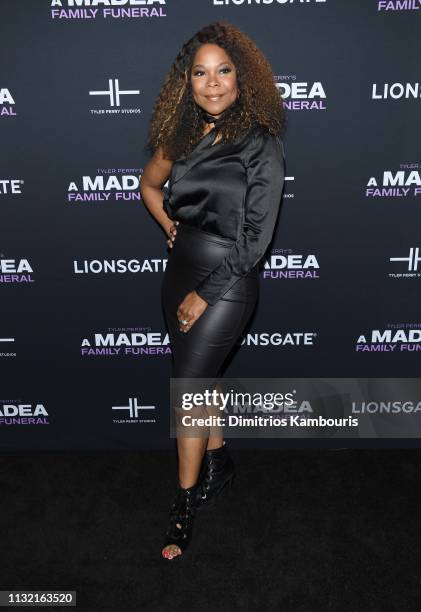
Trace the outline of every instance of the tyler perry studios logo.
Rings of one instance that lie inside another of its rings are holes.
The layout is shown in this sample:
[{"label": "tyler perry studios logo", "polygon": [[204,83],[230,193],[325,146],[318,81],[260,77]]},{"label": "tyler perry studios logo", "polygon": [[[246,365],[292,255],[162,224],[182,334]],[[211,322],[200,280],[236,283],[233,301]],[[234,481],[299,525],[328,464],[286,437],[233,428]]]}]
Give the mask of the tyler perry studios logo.
[{"label": "tyler perry studios logo", "polygon": [[[295,194],[292,190],[291,192],[284,189],[282,197],[282,199],[293,199],[295,198]],[[295,176],[285,176],[284,178],[285,184],[288,182],[294,183],[295,179]],[[295,187],[293,186],[295,185],[291,184],[291,188]],[[290,188],[289,184],[288,186],[288,190]]]},{"label": "tyler perry studios logo", "polygon": [[88,95],[92,97],[92,103],[94,99],[98,100],[99,108],[90,108],[90,113],[94,115],[113,115],[138,114],[143,112],[140,107],[129,107],[124,105],[128,102],[127,96],[136,96],[140,95],[140,89],[121,89],[119,79],[115,78],[110,78],[108,81],[108,86],[104,89],[90,90]]},{"label": "tyler perry studios logo", "polygon": [[396,271],[388,273],[389,278],[403,278],[407,279],[412,278],[421,278],[421,251],[420,247],[410,247],[404,256],[398,256],[390,257],[389,261],[395,264],[394,267]]},{"label": "tyler perry studios logo", "polygon": [[388,12],[386,11],[397,12],[403,11],[420,10],[421,8],[421,0],[377,0],[377,7],[379,12]]},{"label": "tyler perry studios logo", "polygon": [[15,338],[4,337],[0,337],[0,358],[17,357],[16,352],[11,352],[10,349],[12,348],[14,341],[15,343]]},{"label": "tyler perry studios logo", "polygon": [[383,352],[387,353],[400,352],[421,352],[421,323],[391,323],[384,329],[374,329],[369,331],[369,333],[361,334],[358,338],[355,348],[356,352]]},{"label": "tyler perry studios logo", "polygon": [[[154,411],[156,410],[156,406],[152,405],[140,405],[137,398],[129,398],[127,405],[119,406],[112,406],[112,410],[116,411],[116,415],[113,418],[113,424],[140,424],[151,423],[155,424],[157,421]],[[117,417],[118,414],[122,415]]]},{"label": "tyler perry studios logo", "polygon": [[327,97],[322,82],[314,82],[310,83],[306,81],[297,82],[297,75],[274,75],[276,87],[279,89],[283,99],[285,108],[289,110],[298,110],[302,111],[313,110],[327,110]]},{"label": "tyler perry studios logo", "polygon": [[0,88],[0,117],[8,117],[17,116],[15,105],[15,101],[9,89],[5,88]]},{"label": "tyler perry studios logo", "polygon": [[118,168],[107,168],[102,169],[98,168],[95,174],[82,176],[75,180],[71,180],[68,184],[67,191],[67,202],[83,203],[96,202],[121,201],[129,201],[140,202],[141,198],[139,189],[141,169],[137,168],[122,169]]},{"label": "tyler perry studios logo", "polygon": [[161,17],[165,17],[166,0],[51,0],[50,18],[54,20],[82,20],[103,19],[132,19]]},{"label": "tyler perry studios logo", "polygon": [[0,426],[27,425],[49,425],[49,415],[44,405],[45,404],[26,404],[20,403],[20,400],[0,400]]},{"label": "tyler perry studios logo", "polygon": [[402,198],[421,197],[421,164],[417,162],[409,162],[399,164],[399,170],[384,170],[380,177],[372,176],[369,179],[365,188],[365,195],[369,198],[391,198],[395,197]]}]

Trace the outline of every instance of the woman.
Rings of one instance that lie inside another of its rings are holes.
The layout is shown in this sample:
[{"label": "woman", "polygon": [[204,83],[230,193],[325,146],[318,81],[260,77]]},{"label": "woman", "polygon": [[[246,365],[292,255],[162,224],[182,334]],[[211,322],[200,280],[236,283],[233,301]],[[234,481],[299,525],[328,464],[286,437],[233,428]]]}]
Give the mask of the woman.
[{"label": "woman", "polygon": [[[147,207],[166,233],[170,252],[162,286],[162,303],[172,348],[173,359],[171,376],[179,378],[216,377],[256,306],[259,289],[259,264],[272,237],[281,199],[284,175],[283,145],[279,135],[284,122],[284,111],[281,97],[275,85],[270,64],[248,36],[226,22],[216,22],[200,30],[183,46],[169,72],[154,108],[150,126],[149,146],[154,153],[141,176],[141,193]],[[234,476],[234,467],[220,433],[207,438],[178,436],[179,481],[171,509],[162,555],[169,559],[181,555],[190,541],[196,511],[209,503]],[[162,187],[169,177],[169,192],[163,197]]]}]

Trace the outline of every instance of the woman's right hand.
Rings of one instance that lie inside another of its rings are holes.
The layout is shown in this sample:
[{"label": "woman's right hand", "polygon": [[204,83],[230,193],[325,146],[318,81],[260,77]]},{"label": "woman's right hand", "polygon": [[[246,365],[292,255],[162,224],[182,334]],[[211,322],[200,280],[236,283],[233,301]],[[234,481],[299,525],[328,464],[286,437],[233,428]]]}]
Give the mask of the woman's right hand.
[{"label": "woman's right hand", "polygon": [[179,223],[179,221],[174,221],[169,227],[167,234],[170,237],[167,241],[167,245],[171,248],[172,248],[175,240],[175,237],[177,233],[176,227]]}]

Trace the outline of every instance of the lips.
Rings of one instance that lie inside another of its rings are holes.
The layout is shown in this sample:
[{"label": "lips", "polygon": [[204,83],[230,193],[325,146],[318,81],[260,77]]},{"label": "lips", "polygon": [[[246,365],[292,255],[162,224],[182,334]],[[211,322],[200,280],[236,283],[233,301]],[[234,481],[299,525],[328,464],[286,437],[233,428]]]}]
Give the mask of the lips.
[{"label": "lips", "polygon": [[218,101],[222,96],[222,94],[218,95],[212,96],[206,96],[207,99],[211,101]]}]

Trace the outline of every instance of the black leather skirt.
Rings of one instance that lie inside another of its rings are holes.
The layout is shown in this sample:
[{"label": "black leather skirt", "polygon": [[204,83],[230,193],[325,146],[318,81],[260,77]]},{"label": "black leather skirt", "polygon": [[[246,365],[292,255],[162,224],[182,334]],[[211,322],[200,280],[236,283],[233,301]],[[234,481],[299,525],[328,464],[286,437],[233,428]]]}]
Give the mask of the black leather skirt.
[{"label": "black leather skirt", "polygon": [[227,254],[234,241],[227,238],[212,234],[180,222],[172,249],[169,249],[168,260],[162,283],[161,299],[171,345],[173,359],[171,377],[216,377],[230,352],[239,338],[254,311],[259,295],[259,275],[258,264],[245,276],[240,278],[232,288],[212,306],[208,306],[202,314],[187,332],[181,331],[176,311],[187,294],[220,263]]}]

